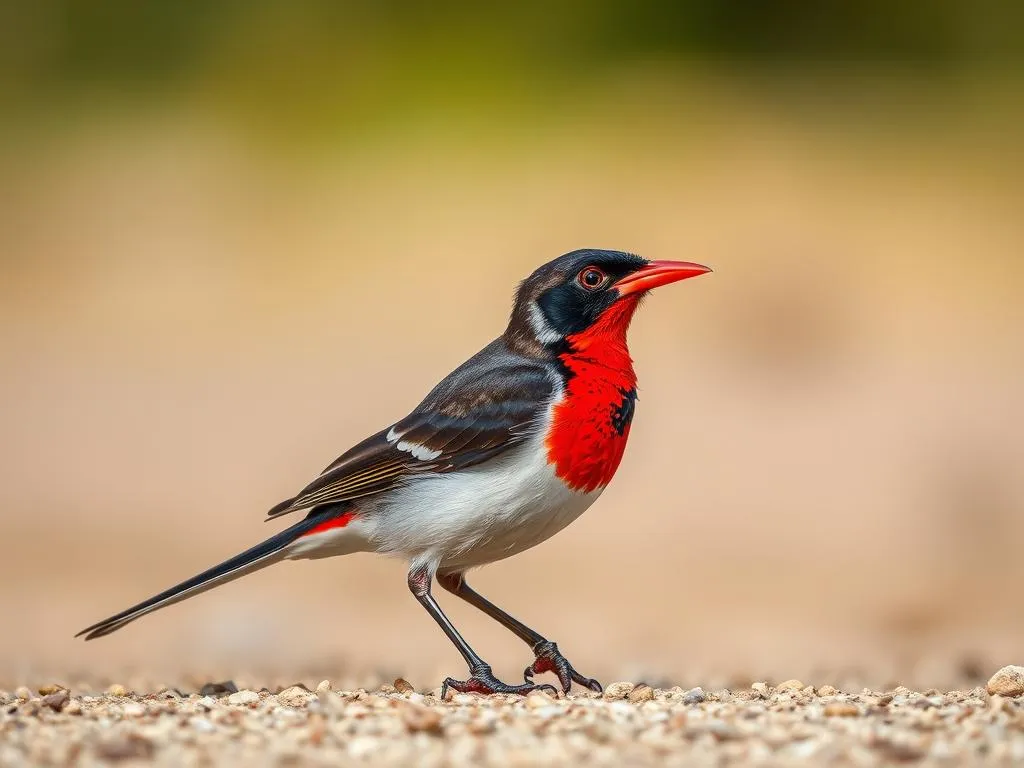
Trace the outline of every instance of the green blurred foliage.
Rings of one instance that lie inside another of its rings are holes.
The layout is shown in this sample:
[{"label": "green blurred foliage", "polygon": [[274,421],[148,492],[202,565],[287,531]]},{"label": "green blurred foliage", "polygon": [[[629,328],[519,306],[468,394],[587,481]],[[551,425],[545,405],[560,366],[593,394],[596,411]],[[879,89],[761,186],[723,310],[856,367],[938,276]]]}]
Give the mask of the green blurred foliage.
[{"label": "green blurred foliage", "polygon": [[1020,41],[1024,4],[994,0],[690,0],[686,2],[617,2],[610,0],[486,4],[455,0],[433,2],[294,0],[20,0],[0,9],[0,97],[25,111],[108,98],[161,103],[174,98],[195,99],[230,114],[283,120],[297,125],[358,123],[361,117],[447,105],[494,106],[551,100],[627,68],[652,67],[671,73],[708,69],[736,74],[890,71],[937,76],[1020,71],[1024,56]]}]

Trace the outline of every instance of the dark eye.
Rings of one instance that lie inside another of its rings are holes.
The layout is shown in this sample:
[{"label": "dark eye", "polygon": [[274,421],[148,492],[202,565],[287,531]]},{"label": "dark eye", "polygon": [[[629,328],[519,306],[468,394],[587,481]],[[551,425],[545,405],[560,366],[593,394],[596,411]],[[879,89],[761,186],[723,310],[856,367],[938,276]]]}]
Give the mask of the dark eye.
[{"label": "dark eye", "polygon": [[603,287],[608,281],[607,275],[600,269],[594,266],[589,266],[581,270],[577,277],[577,282],[584,288],[589,291],[594,291]]}]

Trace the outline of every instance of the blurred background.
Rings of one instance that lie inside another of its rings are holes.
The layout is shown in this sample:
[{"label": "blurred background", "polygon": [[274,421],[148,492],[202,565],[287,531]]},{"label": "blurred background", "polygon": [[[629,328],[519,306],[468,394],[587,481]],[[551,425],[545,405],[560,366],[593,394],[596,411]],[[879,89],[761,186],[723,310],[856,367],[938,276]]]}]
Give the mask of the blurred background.
[{"label": "blurred background", "polygon": [[[25,0],[0,7],[0,564],[0,682],[248,679],[334,674],[367,686],[401,674],[422,688],[463,672],[462,661],[407,592],[402,563],[366,557],[283,564],[150,617],[96,644],[71,639],[74,632],[278,531],[261,516],[353,443],[407,412],[437,380],[503,329],[515,282],[555,255],[588,245],[708,263],[715,274],[658,292],[635,320],[631,343],[642,388],[630,446],[616,481],[588,514],[549,543],[476,574],[477,589],[556,640],[584,674],[704,687],[797,677],[817,685],[965,685],[1024,654],[1024,555],[1024,88],[1023,5],[996,2],[581,2],[512,4],[74,0]],[[501,675],[516,680],[530,652],[491,621],[442,597],[453,619]]]}]

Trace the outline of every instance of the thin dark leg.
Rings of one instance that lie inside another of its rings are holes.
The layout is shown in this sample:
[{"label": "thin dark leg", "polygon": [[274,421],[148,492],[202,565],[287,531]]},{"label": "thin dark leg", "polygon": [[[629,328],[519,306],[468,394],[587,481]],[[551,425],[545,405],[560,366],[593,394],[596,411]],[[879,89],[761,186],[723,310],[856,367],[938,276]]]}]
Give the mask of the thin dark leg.
[{"label": "thin dark leg", "polygon": [[477,608],[506,627],[531,647],[535,655],[535,662],[524,670],[524,678],[531,683],[533,675],[549,671],[557,675],[564,691],[569,692],[573,681],[596,692],[602,692],[602,686],[597,680],[585,677],[578,673],[558,650],[557,645],[499,608],[467,585],[461,572],[437,574],[438,582],[443,588]]},{"label": "thin dark leg", "polygon": [[449,688],[461,692],[472,692],[488,694],[497,693],[508,693],[525,694],[537,689],[548,688],[555,692],[552,685],[537,685],[530,682],[518,685],[509,685],[495,678],[491,669],[461,636],[441,609],[431,594],[431,579],[429,571],[425,568],[417,568],[408,573],[408,585],[413,594],[437,623],[463,656],[470,670],[470,677],[462,682],[449,677],[443,681],[441,695],[443,699]]}]

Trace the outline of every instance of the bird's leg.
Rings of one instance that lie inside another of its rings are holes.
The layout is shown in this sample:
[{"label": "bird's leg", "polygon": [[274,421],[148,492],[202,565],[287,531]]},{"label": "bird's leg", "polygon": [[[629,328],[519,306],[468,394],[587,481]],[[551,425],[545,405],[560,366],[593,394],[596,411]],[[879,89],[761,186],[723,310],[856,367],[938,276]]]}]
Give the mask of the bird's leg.
[{"label": "bird's leg", "polygon": [[535,660],[524,672],[524,677],[527,682],[532,682],[533,675],[545,672],[552,672],[557,675],[564,692],[568,693],[573,681],[595,692],[602,692],[602,686],[597,680],[585,677],[578,673],[558,650],[557,645],[502,610],[468,586],[461,572],[437,574],[438,582],[443,588],[477,608],[506,627],[531,647],[535,655]]},{"label": "bird's leg", "polygon": [[532,691],[546,688],[555,693],[554,686],[533,684],[532,681],[517,685],[506,684],[495,677],[489,665],[483,661],[461,636],[441,609],[431,594],[431,574],[424,566],[410,571],[408,575],[408,585],[414,596],[434,619],[463,656],[470,670],[469,678],[461,681],[450,678],[444,679],[440,696],[444,698],[449,688],[459,692],[470,692],[486,694],[507,693],[524,695]]}]

